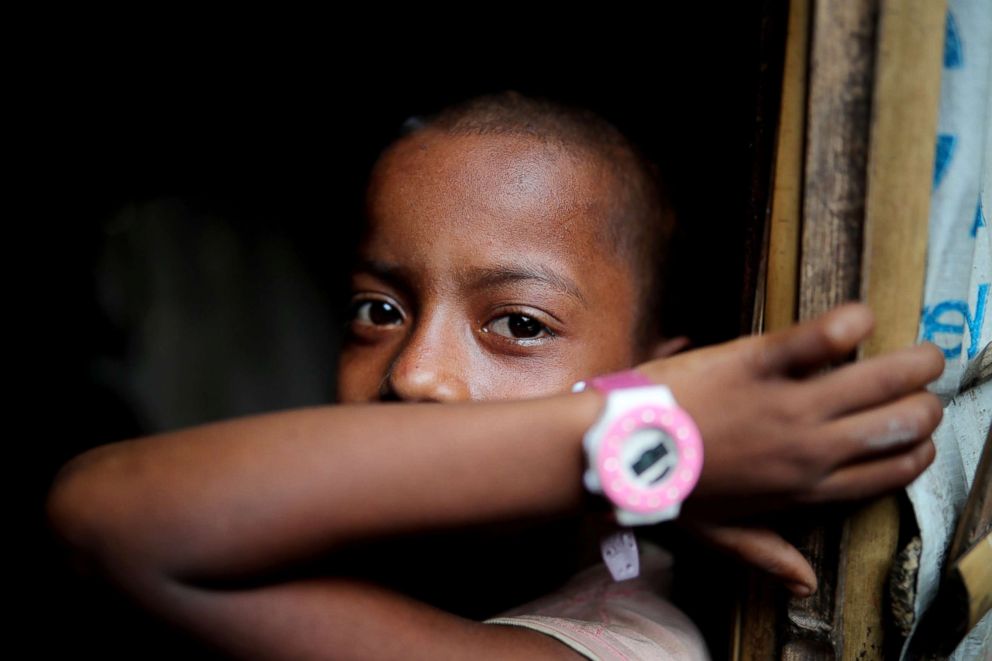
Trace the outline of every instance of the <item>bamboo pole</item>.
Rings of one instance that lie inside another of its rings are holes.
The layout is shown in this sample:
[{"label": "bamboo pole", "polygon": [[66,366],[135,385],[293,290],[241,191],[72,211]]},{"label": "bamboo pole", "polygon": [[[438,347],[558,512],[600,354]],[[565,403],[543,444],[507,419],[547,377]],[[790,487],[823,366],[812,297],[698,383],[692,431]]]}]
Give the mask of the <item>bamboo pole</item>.
[{"label": "bamboo pole", "polygon": [[[820,0],[814,5],[810,62],[803,197],[803,219],[799,276],[798,319],[809,320],[844,302],[858,298],[860,291],[861,250],[865,205],[870,106],[875,59],[877,0]],[[809,597],[789,599],[782,622],[782,659],[838,659],[842,648],[839,616],[844,604],[844,582],[837,576],[844,545],[840,523],[825,520],[817,527],[804,533],[798,545],[818,575],[819,590]]]},{"label": "bamboo pole", "polygon": [[794,323],[796,318],[802,179],[809,38],[810,0],[792,0],[790,3],[780,111],[780,121],[777,141],[770,221],[769,257],[765,296],[764,331],[774,331],[786,328]]},{"label": "bamboo pole", "polygon": [[[917,337],[919,313],[923,299],[930,200],[939,96],[946,3],[929,0],[881,0],[877,54],[870,133],[861,286],[862,299],[870,305],[876,317],[876,330],[860,349],[862,358],[912,345]],[[845,524],[846,551],[840,576],[844,586],[843,631],[843,659],[883,658],[886,651],[883,621],[885,586],[898,541],[899,507],[895,496],[879,499],[852,515]]]}]

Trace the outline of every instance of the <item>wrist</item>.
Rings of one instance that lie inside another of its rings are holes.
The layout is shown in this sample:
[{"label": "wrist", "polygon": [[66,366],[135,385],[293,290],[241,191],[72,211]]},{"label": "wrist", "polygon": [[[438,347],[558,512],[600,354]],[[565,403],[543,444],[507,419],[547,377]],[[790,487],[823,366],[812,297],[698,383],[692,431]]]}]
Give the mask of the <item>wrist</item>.
[{"label": "wrist", "polygon": [[678,405],[668,387],[654,382],[639,371],[628,370],[598,376],[576,384],[573,389],[578,392],[598,391],[606,400],[603,412],[585,434],[583,446],[588,460],[584,480],[587,490],[602,494],[616,505],[616,519],[621,525],[646,525],[677,517],[682,503],[694,487],[701,471],[703,449],[698,428],[690,415]]},{"label": "wrist", "polygon": [[581,438],[592,425],[597,421],[604,411],[607,399],[605,394],[595,389],[591,388],[581,392],[576,392],[566,396],[574,409],[576,420],[578,424],[577,428],[581,446]]}]

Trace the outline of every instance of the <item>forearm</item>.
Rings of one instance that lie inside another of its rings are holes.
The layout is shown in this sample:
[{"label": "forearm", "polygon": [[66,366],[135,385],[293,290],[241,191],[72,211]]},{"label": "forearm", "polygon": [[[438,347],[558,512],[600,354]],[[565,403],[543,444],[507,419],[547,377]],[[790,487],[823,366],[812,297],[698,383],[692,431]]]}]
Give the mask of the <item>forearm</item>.
[{"label": "forearm", "polygon": [[582,657],[548,635],[516,627],[489,625],[458,617],[374,583],[346,577],[323,577],[268,585],[246,590],[213,590],[171,582],[159,583],[143,596],[150,609],[224,655],[237,658],[270,659],[439,659],[578,659]]},{"label": "forearm", "polygon": [[522,401],[435,405],[326,406],[280,412],[210,424],[98,448],[75,459],[59,474],[49,499],[49,514],[58,531],[76,548],[96,555],[113,554],[175,577],[192,579],[232,576],[259,571],[361,539],[411,531],[574,510],[581,503],[582,433],[594,420],[603,401],[594,393]]}]

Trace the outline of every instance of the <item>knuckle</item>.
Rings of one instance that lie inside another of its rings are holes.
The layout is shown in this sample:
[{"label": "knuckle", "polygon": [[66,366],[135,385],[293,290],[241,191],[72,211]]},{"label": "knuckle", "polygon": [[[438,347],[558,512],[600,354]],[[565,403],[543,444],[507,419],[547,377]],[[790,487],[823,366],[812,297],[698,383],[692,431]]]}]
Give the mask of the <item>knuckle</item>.
[{"label": "knuckle", "polygon": [[923,443],[917,450],[906,455],[901,461],[899,472],[903,477],[902,483],[907,483],[913,480],[918,476],[929,466],[933,459],[934,455],[934,448],[932,443],[928,440]]},{"label": "knuckle", "polygon": [[902,487],[910,483],[920,472],[919,461],[914,453],[909,453],[899,459],[893,469],[889,489]]},{"label": "knuckle", "polygon": [[930,422],[935,429],[942,421],[944,413],[943,403],[941,401],[937,396],[931,393],[927,393],[927,398],[930,403],[931,413],[932,417]]},{"label": "knuckle", "polygon": [[779,424],[787,428],[794,428],[798,425],[805,425],[816,419],[820,409],[815,402],[811,402],[810,398],[796,388],[784,388],[775,399],[775,410],[777,414]]},{"label": "knuckle", "polygon": [[791,476],[790,482],[795,490],[802,491],[807,490],[825,476],[829,471],[829,463],[818,448],[808,443],[794,443],[788,455],[789,467],[787,474]]},{"label": "knuckle", "polygon": [[753,338],[744,338],[735,340],[739,347],[739,354],[746,367],[754,373],[765,374],[771,371],[774,363],[776,335]]},{"label": "knuckle", "polygon": [[888,368],[883,369],[880,365],[875,376],[877,386],[880,391],[889,394],[903,392],[907,387],[907,375],[905,371],[896,367]]},{"label": "knuckle", "polygon": [[758,561],[763,570],[771,574],[776,575],[783,574],[789,569],[787,561],[781,556],[769,550],[764,550]]}]

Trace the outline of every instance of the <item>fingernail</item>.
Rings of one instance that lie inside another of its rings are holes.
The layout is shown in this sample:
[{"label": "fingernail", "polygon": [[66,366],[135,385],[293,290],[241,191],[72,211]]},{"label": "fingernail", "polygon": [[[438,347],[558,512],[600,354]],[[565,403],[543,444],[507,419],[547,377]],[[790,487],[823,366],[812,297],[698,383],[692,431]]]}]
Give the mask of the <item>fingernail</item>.
[{"label": "fingernail", "polygon": [[792,582],[787,585],[788,589],[792,592],[794,596],[802,598],[807,597],[812,594],[813,591],[811,587],[806,584],[798,582]]},{"label": "fingernail", "polygon": [[841,343],[847,342],[853,337],[861,333],[866,325],[868,318],[862,307],[857,307],[845,311],[844,314],[837,315],[827,326],[826,333],[834,340]]},{"label": "fingernail", "polygon": [[850,334],[850,330],[851,326],[847,319],[841,317],[831,321],[831,323],[827,326],[826,331],[833,341],[841,343],[845,342]]}]

